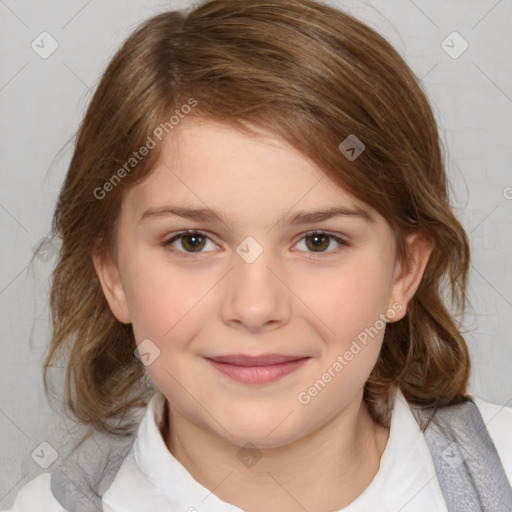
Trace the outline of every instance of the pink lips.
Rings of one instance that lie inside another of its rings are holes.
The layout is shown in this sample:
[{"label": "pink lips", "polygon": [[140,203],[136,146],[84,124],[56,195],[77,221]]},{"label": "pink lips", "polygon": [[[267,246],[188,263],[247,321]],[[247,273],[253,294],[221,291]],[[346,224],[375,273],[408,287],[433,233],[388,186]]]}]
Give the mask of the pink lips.
[{"label": "pink lips", "polygon": [[228,376],[238,381],[245,383],[267,383],[272,382],[289,374],[297,369],[309,359],[309,357],[277,355],[272,354],[261,356],[251,356],[239,354],[241,355],[235,355],[208,357],[206,359],[213,367]]}]

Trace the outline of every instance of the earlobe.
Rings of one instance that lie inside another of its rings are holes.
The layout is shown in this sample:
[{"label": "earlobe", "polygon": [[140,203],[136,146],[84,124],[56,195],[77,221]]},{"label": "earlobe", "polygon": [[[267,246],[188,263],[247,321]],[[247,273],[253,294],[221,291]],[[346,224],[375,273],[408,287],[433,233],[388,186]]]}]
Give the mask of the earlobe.
[{"label": "earlobe", "polygon": [[429,240],[423,235],[419,233],[414,233],[407,238],[408,254],[407,261],[402,262],[394,282],[389,305],[399,303],[402,307],[398,313],[389,322],[395,322],[402,319],[407,313],[407,307],[409,303],[414,296],[420,284],[432,251],[432,246]]},{"label": "earlobe", "polygon": [[108,257],[103,257],[96,253],[92,253],[93,264],[104,294],[112,312],[117,319],[121,322],[127,324],[131,323],[131,319],[128,307],[124,288],[120,278],[118,266],[112,258]]}]

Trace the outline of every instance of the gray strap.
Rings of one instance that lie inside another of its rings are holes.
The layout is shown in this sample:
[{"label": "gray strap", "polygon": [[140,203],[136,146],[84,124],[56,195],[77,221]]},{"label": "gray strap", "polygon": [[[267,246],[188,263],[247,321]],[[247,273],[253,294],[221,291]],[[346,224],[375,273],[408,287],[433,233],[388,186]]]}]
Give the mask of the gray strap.
[{"label": "gray strap", "polygon": [[103,512],[102,496],[111,485],[123,461],[128,454],[135,438],[135,434],[125,437],[118,437],[95,431],[78,447],[72,446],[58,454],[62,456],[60,464],[52,471],[51,480],[51,490],[64,509],[69,512]]},{"label": "gray strap", "polygon": [[[464,403],[436,409],[424,408],[408,404],[424,434],[431,453],[441,489],[449,512],[512,512],[512,489],[508,481],[495,447],[488,433],[477,406],[468,398]],[[52,473],[51,490],[58,501],[68,512],[103,512],[102,496],[110,486],[133,443],[135,435],[124,438],[118,438],[96,431],[77,449],[72,450]]]},{"label": "gray strap", "polygon": [[409,404],[410,408],[423,431],[432,456],[440,486],[449,512],[512,512],[512,489],[508,481],[501,461],[476,404],[468,397],[460,404],[445,407],[435,410],[431,408],[425,409]]}]

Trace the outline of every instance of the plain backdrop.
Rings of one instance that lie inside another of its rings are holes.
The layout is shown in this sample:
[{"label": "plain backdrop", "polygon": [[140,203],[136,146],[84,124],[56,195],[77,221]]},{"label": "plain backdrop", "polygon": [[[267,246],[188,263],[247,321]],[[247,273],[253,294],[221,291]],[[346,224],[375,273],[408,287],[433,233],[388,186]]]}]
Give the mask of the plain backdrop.
[{"label": "plain backdrop", "polygon": [[[0,0],[0,155],[0,221],[1,237],[0,270],[1,338],[0,433],[0,507],[10,506],[18,489],[43,470],[35,461],[42,442],[57,446],[65,425],[48,401],[43,389],[41,365],[49,339],[48,280],[56,258],[56,247],[47,244],[30,265],[36,247],[44,243],[50,228],[53,208],[71,156],[73,136],[101,74],[116,49],[141,20],[164,10],[188,7],[191,2],[143,0],[47,0],[41,3],[27,0]],[[473,361],[471,391],[482,398],[498,404],[512,404],[512,337],[512,141],[512,0],[401,0],[343,1],[330,0],[332,4],[353,13],[386,37],[399,51],[422,82],[435,111],[446,150],[446,164],[457,214],[470,236],[472,251],[470,286],[471,305],[464,326]]]}]

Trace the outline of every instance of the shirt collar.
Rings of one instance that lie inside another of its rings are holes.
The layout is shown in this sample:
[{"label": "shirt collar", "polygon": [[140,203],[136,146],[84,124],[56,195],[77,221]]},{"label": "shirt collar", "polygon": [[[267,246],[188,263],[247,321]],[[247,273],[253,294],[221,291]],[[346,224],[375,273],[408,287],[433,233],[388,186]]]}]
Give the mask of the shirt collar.
[{"label": "shirt collar", "polygon": [[[160,390],[157,390],[148,404],[146,413],[140,423],[136,441],[134,445],[134,454],[138,467],[158,490],[177,506],[183,507],[183,510],[194,510],[194,506],[200,512],[243,512],[239,508],[222,501],[216,495],[196,481],[188,471],[172,454],[167,447],[162,436],[160,428],[164,419],[164,413],[165,397]],[[224,478],[220,475],[219,482]]]},{"label": "shirt collar", "polygon": [[[388,441],[382,456],[379,469],[369,486],[361,495],[342,511],[350,512],[358,510],[363,506],[381,503],[386,510],[386,506],[393,507],[399,501],[405,503],[419,493],[416,499],[419,507],[433,498],[442,509],[443,500],[438,485],[432,460],[424,437],[402,392],[398,390],[395,397]],[[141,493],[147,493],[148,500],[157,494],[178,510],[195,510],[203,512],[243,512],[239,508],[222,501],[214,494],[195,480],[185,467],[172,455],[165,443],[160,430],[164,417],[165,396],[158,389],[148,404],[146,413],[141,421],[133,448],[133,453],[138,471],[142,472],[147,481]],[[392,492],[385,493],[386,489],[400,489],[399,496]],[[429,481],[431,489],[424,489],[423,496],[420,491]],[[223,480],[224,475],[219,475],[219,482]]]}]

